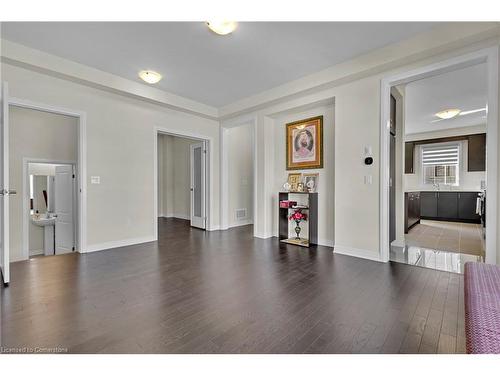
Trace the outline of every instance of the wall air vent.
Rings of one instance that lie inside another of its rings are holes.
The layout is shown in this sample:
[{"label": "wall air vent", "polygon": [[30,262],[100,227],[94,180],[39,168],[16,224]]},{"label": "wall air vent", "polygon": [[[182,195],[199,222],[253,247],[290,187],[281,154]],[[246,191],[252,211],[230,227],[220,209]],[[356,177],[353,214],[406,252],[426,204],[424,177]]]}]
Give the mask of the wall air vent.
[{"label": "wall air vent", "polygon": [[240,209],[236,209],[235,212],[237,221],[238,220],[242,220],[247,218],[247,210],[246,208],[242,208]]}]

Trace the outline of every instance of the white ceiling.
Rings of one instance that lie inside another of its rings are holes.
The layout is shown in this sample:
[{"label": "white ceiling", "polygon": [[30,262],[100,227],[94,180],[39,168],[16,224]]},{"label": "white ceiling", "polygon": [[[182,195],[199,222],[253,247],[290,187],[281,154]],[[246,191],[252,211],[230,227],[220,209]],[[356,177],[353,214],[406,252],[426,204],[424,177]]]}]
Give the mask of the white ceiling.
[{"label": "white ceiling", "polygon": [[2,38],[136,81],[138,70],[152,69],[162,74],[165,78],[157,85],[160,89],[210,105],[219,107],[313,73],[381,47],[403,40],[434,27],[437,23],[350,23],[328,22],[323,23],[295,22],[258,22],[241,23],[233,34],[226,36],[218,36],[208,30],[203,22],[168,22],[154,23],[136,22],[104,23],[86,22],[79,23],[34,22],[2,23]]},{"label": "white ceiling", "polygon": [[444,130],[454,128],[485,124],[485,111],[456,117],[448,120],[437,121],[436,113],[448,109],[459,109],[463,112],[487,107],[487,68],[485,64],[479,64],[469,67],[406,84],[405,91],[406,106],[405,121],[405,130],[407,134]]}]

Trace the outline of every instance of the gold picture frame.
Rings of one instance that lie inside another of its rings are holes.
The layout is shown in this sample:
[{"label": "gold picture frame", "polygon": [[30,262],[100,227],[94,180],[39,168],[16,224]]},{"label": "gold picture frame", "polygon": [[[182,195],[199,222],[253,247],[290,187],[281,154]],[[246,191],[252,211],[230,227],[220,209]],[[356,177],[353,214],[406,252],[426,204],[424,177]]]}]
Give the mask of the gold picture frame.
[{"label": "gold picture frame", "polygon": [[289,173],[288,176],[288,182],[290,185],[290,192],[296,192],[298,188],[298,184],[302,182],[302,173]]},{"label": "gold picture frame", "polygon": [[286,124],[286,170],[309,169],[318,169],[323,168],[323,116],[318,116]]}]

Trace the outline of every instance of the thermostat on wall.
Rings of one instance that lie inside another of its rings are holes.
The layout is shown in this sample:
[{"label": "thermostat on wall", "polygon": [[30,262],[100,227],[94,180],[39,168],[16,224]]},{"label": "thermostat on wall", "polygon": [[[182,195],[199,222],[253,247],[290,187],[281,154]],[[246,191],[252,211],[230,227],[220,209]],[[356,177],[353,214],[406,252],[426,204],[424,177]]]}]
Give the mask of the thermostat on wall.
[{"label": "thermostat on wall", "polygon": [[91,176],[91,184],[100,184],[100,176]]}]

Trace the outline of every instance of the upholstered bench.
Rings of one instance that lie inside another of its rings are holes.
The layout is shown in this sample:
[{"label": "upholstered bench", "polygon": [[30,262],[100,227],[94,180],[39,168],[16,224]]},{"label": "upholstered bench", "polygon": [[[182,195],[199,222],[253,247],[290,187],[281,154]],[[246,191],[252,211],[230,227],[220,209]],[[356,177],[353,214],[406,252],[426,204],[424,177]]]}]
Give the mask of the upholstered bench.
[{"label": "upholstered bench", "polygon": [[481,263],[471,262],[465,263],[464,278],[465,306],[465,315],[466,347],[467,353],[475,354],[484,353],[500,353],[500,267]]}]

